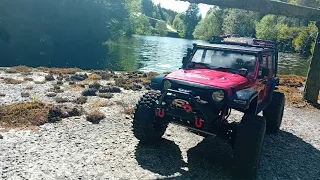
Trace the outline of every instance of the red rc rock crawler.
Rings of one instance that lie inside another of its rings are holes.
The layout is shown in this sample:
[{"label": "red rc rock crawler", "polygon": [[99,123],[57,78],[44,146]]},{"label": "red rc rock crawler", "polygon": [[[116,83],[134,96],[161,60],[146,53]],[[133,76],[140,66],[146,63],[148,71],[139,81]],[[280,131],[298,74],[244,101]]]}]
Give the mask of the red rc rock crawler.
[{"label": "red rc rock crawler", "polygon": [[[246,38],[214,38],[210,43],[202,45],[194,44],[193,49],[188,49],[187,56],[183,58],[183,66],[178,70],[167,75],[160,75],[152,79],[151,87],[156,91],[146,93],[140,100],[137,105],[133,121],[133,134],[143,143],[153,143],[160,139],[166,130],[168,123],[172,123],[184,126],[201,135],[213,135],[228,140],[234,150],[233,161],[234,174],[239,177],[250,178],[255,178],[257,174],[265,133],[277,133],[281,124],[284,110],[285,100],[284,94],[276,91],[279,81],[277,74],[278,54],[276,46],[273,42]],[[245,113],[240,123],[229,123],[227,119],[231,112],[231,108]],[[263,117],[257,115],[263,110]]]}]

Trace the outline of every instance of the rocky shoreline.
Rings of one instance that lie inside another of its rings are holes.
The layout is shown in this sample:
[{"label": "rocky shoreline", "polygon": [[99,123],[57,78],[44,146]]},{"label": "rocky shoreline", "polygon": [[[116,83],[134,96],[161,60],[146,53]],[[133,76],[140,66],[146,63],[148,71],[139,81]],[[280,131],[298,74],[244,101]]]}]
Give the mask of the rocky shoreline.
[{"label": "rocky shoreline", "polygon": [[[0,179],[149,179],[231,179],[230,168],[230,157],[231,151],[229,146],[215,138],[203,138],[187,131],[185,128],[170,125],[164,137],[163,141],[155,145],[147,146],[141,145],[131,132],[132,113],[135,104],[144,93],[149,90],[148,84],[155,73],[133,72],[116,73],[109,71],[83,71],[79,69],[67,69],[31,68],[20,66],[9,69],[0,69]],[[319,179],[320,155],[320,124],[319,111],[303,107],[309,107],[298,102],[299,108],[292,106],[286,106],[281,132],[277,135],[270,135],[266,137],[258,179]],[[281,89],[290,92],[304,85],[294,78],[287,78],[281,82],[287,84]],[[241,119],[241,113],[233,111],[231,119]]]}]

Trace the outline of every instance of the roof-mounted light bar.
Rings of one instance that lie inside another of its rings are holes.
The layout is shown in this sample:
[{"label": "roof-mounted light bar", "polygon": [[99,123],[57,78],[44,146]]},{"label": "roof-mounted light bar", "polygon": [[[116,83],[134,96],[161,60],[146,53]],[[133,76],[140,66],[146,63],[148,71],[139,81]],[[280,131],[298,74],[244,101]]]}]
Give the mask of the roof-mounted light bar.
[{"label": "roof-mounted light bar", "polygon": [[228,37],[224,38],[223,36],[215,36],[211,39],[210,43],[224,44],[239,45],[249,46],[258,47],[264,47],[275,48],[276,46],[276,44],[274,42],[266,40],[262,40],[253,38],[247,38],[239,37],[241,38],[235,37]]}]

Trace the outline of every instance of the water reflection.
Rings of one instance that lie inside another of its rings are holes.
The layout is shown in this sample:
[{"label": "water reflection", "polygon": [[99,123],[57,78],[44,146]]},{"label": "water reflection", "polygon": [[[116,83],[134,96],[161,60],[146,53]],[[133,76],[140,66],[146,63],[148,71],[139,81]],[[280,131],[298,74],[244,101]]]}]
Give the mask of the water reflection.
[{"label": "water reflection", "polygon": [[[182,58],[185,54],[188,47],[191,48],[193,43],[208,43],[204,41],[186,40],[187,39],[174,38],[163,37],[145,36],[135,36],[130,40],[134,42],[137,41],[140,43],[134,43],[136,52],[134,53],[136,58],[136,66],[131,66],[132,70],[139,69],[145,71],[151,71],[160,72],[172,71],[176,70],[181,67]],[[304,76],[308,75],[307,74],[310,62],[310,58],[302,57],[296,54],[279,53],[279,74],[294,74]],[[134,59],[130,59],[131,61]]]}]

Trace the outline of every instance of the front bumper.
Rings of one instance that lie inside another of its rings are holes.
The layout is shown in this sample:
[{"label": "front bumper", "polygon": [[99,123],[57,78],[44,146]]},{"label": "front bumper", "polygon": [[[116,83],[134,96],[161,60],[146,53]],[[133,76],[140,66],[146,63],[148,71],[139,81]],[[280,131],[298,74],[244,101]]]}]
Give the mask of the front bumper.
[{"label": "front bumper", "polygon": [[169,89],[164,92],[160,98],[155,112],[157,116],[166,120],[170,122],[183,125],[191,128],[214,133],[217,126],[221,119],[221,111],[224,106],[219,106],[214,104],[209,101],[203,100],[192,91],[184,91]]}]

